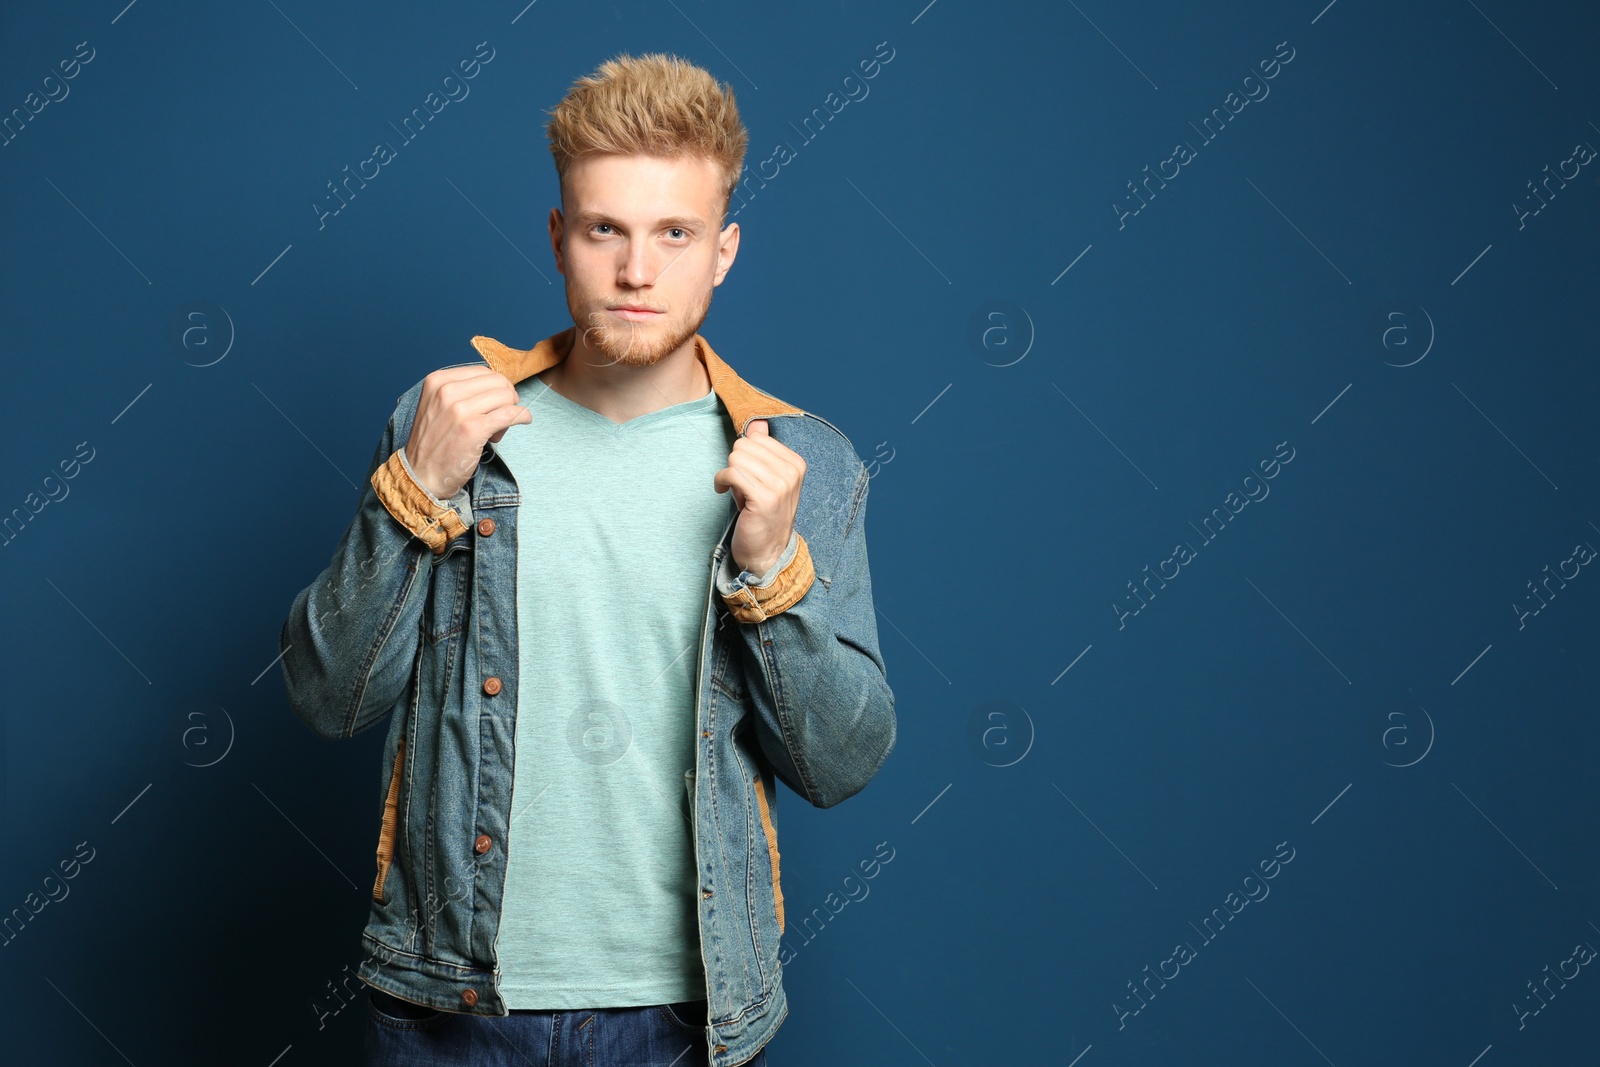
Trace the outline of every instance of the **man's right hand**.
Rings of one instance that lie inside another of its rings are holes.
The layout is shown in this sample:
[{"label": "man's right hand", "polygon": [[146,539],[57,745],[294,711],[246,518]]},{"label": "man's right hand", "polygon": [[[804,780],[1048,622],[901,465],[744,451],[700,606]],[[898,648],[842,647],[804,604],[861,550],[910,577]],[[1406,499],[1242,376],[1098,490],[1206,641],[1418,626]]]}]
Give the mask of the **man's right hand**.
[{"label": "man's right hand", "polygon": [[404,443],[405,457],[421,486],[438,499],[448,501],[457,494],[475,472],[487,441],[498,442],[510,426],[533,421],[531,412],[522,405],[515,386],[504,375],[487,366],[446,367],[427,374],[408,441]]}]

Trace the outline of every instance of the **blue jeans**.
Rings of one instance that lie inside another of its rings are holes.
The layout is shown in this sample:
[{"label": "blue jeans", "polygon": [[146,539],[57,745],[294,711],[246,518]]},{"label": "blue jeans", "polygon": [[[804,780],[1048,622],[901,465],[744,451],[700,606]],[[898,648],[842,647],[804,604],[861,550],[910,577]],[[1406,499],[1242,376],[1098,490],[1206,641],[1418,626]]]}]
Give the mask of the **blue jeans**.
[{"label": "blue jeans", "polygon": [[[707,1067],[706,1000],[643,1007],[513,1012],[508,1016],[494,1017],[436,1010],[399,999],[369,987],[369,1009],[365,1043],[366,1067],[602,1067]],[[748,1067],[766,1067],[765,1049],[747,1062]]]}]

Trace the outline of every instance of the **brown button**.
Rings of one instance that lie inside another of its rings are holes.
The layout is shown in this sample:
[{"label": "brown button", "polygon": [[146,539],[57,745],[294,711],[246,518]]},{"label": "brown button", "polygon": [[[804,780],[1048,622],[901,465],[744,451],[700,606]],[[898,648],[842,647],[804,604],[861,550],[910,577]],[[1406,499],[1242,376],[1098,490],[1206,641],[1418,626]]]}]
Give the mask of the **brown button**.
[{"label": "brown button", "polygon": [[462,992],[461,997],[462,1001],[468,1006],[473,1006],[477,1003],[478,995],[474,989],[468,988]]},{"label": "brown button", "polygon": [[487,852],[492,847],[492,839],[486,834],[478,836],[475,842],[475,850],[480,854]]},{"label": "brown button", "polygon": [[485,694],[492,696],[497,695],[503,688],[501,680],[496,676],[489,676],[484,682],[482,687]]},{"label": "brown button", "polygon": [[477,531],[480,536],[487,537],[492,535],[496,527],[494,520],[490,518],[483,518],[477,524]]}]

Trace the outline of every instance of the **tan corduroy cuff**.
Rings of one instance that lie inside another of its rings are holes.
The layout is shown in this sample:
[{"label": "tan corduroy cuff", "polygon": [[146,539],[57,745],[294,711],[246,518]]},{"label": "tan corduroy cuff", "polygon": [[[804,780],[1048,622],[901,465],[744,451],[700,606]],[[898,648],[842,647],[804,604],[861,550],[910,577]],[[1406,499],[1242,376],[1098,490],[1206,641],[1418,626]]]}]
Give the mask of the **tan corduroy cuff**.
[{"label": "tan corduroy cuff", "polygon": [[430,547],[435,555],[442,554],[452,539],[466,532],[467,528],[455,508],[439,506],[408,472],[401,454],[398,450],[374,471],[371,481],[379,499],[394,518]]},{"label": "tan corduroy cuff", "polygon": [[719,594],[736,619],[742,622],[759,622],[788,609],[800,600],[810,588],[815,578],[814,566],[805,539],[796,532],[797,548],[793,558],[774,578],[770,585],[764,588],[744,585],[734,594]]}]

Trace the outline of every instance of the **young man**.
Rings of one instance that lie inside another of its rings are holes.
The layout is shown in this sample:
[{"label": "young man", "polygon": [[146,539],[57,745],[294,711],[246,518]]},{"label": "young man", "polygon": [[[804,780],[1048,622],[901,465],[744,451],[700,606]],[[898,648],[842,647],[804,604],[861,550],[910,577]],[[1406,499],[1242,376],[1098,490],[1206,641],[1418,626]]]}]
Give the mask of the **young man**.
[{"label": "young man", "polygon": [[778,780],[820,808],[859,793],[892,751],[897,726],[875,623],[864,528],[868,474],[849,440],[827,421],[746,383],[697,331],[739,248],[739,225],[722,226],[748,141],[729,87],[673,56],[612,59],[574,85],[547,123],[562,198],[548,225],[574,325],[524,351],[474,336],[482,362],[436,369],[402,396],[371,462],[368,489],[329,566],[295,599],[279,640],[292,710],[320,736],[346,739],[387,718],[375,877],[359,975],[370,985],[369,1063],[765,1064],[764,1046],[787,1015],[779,941],[784,927],[776,807]]}]

